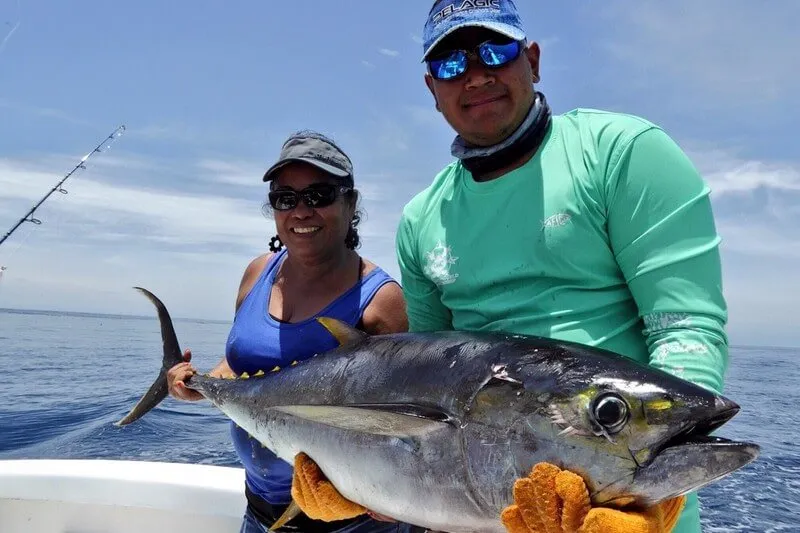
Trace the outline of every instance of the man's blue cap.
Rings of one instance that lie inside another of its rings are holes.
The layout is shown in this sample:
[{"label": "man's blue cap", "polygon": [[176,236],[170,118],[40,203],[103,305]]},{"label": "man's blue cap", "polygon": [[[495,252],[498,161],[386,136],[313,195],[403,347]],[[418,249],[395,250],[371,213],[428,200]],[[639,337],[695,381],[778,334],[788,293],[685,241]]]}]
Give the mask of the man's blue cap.
[{"label": "man's blue cap", "polygon": [[522,22],[516,6],[512,0],[437,0],[432,7],[425,24],[423,32],[424,61],[434,47],[446,37],[456,30],[467,27],[479,27],[491,30],[516,40],[523,40],[527,37],[522,26]]}]

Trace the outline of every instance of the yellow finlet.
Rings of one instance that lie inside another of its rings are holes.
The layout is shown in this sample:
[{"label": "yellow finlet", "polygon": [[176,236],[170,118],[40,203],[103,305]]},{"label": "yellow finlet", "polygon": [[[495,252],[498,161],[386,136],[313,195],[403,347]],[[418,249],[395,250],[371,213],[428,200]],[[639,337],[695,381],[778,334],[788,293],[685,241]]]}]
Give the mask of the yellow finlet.
[{"label": "yellow finlet", "polygon": [[276,372],[280,370],[280,367],[279,366],[275,366],[272,370],[272,372]]},{"label": "yellow finlet", "polygon": [[366,333],[354,328],[346,323],[337,319],[326,317],[321,317],[316,320],[333,335],[341,346],[352,344],[356,344],[362,341],[367,337]]},{"label": "yellow finlet", "polygon": [[254,377],[259,377],[265,375],[265,372],[262,370],[258,370],[254,375]]},{"label": "yellow finlet", "polygon": [[292,361],[291,366],[293,366],[297,365],[298,361]]},{"label": "yellow finlet", "polygon": [[250,377],[248,373],[247,372],[243,372],[239,377],[241,379],[248,379]]}]

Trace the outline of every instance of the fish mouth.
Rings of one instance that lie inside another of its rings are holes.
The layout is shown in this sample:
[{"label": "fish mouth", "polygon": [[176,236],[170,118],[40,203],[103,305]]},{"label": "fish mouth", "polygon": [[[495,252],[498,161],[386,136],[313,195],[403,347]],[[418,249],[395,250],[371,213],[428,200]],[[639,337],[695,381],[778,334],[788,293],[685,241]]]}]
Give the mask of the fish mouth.
[{"label": "fish mouth", "polygon": [[650,461],[637,465],[641,467],[645,467],[667,449],[689,446],[696,443],[701,443],[706,444],[711,437],[709,435],[732,419],[740,410],[740,406],[725,398],[718,398],[716,401],[718,409],[710,416],[706,418],[695,422],[686,426],[663,442],[660,446],[654,447],[656,452],[651,455]]},{"label": "fish mouth", "polygon": [[708,416],[685,426],[659,444],[655,445],[645,461],[637,460],[636,454],[631,453],[636,465],[628,475],[599,489],[591,496],[594,504],[647,507],[701,488],[733,473],[756,459],[760,453],[760,446],[751,442],[737,441],[709,435],[734,417],[740,410],[739,405],[719,395],[715,400],[713,412]]},{"label": "fish mouth", "polygon": [[697,490],[738,470],[756,459],[760,453],[760,446],[752,442],[735,441],[721,437],[694,435],[687,441],[664,449],[647,468],[639,470],[634,478],[634,484],[642,489],[643,496],[639,499],[639,503],[647,506]]}]

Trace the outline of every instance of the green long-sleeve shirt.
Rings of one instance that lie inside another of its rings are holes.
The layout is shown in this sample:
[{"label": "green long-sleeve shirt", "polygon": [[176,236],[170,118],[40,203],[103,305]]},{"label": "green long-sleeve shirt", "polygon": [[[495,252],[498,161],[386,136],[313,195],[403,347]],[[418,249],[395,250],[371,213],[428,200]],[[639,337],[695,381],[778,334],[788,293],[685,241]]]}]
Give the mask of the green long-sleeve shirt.
[{"label": "green long-sleeve shirt", "polygon": [[[397,234],[397,251],[411,331],[456,330],[500,331],[547,336],[599,346],[645,362],[700,385],[721,392],[728,359],[727,338],[724,328],[728,315],[722,289],[719,243],[709,198],[709,190],[686,155],[664,131],[648,121],[630,115],[583,109],[552,117],[552,126],[535,156],[523,166],[495,180],[477,183],[459,161],[451,164],[405,206]],[[692,494],[676,533],[700,531],[696,497]]]}]

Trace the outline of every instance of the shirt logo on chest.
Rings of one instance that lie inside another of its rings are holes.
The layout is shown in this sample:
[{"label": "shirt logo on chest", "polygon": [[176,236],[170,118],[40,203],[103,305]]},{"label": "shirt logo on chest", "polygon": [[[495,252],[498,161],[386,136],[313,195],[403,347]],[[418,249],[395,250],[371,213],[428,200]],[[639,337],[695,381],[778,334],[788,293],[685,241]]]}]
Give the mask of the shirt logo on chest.
[{"label": "shirt logo on chest", "polygon": [[453,283],[458,277],[458,273],[451,273],[450,269],[457,261],[458,257],[453,256],[451,248],[447,246],[440,240],[436,246],[425,254],[425,264],[423,268],[425,275],[432,281],[439,286]]}]

